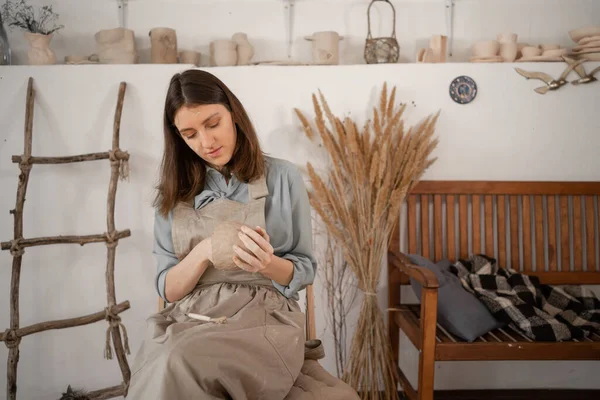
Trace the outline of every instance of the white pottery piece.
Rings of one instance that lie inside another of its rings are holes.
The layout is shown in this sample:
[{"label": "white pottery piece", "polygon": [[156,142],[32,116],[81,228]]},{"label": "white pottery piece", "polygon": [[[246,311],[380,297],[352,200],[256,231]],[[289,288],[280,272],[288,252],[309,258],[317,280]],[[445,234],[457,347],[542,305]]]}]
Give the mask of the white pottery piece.
[{"label": "white pottery piece", "polygon": [[516,33],[508,32],[503,32],[505,33],[500,33],[497,35],[497,39],[499,43],[516,43],[517,41],[518,36]]},{"label": "white pottery piece", "polygon": [[200,65],[200,58],[201,54],[199,52],[190,50],[183,50],[179,52],[179,62],[183,64],[192,64],[196,66]]},{"label": "white pottery piece", "polygon": [[521,51],[523,58],[528,58],[540,56],[542,54],[542,50],[537,46],[526,46],[521,49]]},{"label": "white pottery piece", "polygon": [[443,35],[433,35],[430,40],[429,46],[433,52],[435,61],[434,62],[438,63],[442,63],[446,62],[447,37]]},{"label": "white pottery piece", "polygon": [[214,65],[219,66],[233,66],[237,64],[237,43],[232,40],[222,39],[220,40],[216,40],[211,43],[211,47],[212,57],[214,61]]},{"label": "white pottery piece", "polygon": [[254,55],[254,47],[250,43],[245,33],[239,32],[233,35],[232,39],[237,45],[237,65],[249,65]]},{"label": "white pottery piece", "polygon": [[502,57],[505,62],[514,62],[517,57],[518,50],[518,46],[516,42],[510,42],[506,43],[501,43],[500,46],[500,50],[499,55]]},{"label": "white pottery piece", "polygon": [[572,40],[577,43],[582,39],[586,37],[595,36],[600,36],[600,26],[593,26],[589,25],[591,26],[587,26],[569,31],[569,35]]},{"label": "white pottery piece", "polygon": [[29,42],[28,57],[28,61],[30,65],[47,65],[56,64],[56,56],[54,52],[50,47],[50,41],[52,40],[53,34],[45,35],[37,33],[25,32],[24,35],[25,39]]},{"label": "white pottery piece", "polygon": [[596,35],[598,36],[587,36],[579,40],[578,43],[580,45],[584,45],[588,43],[596,41],[600,41],[600,35]]},{"label": "white pottery piece", "polygon": [[136,48],[134,31],[123,28],[115,28],[98,31],[95,35],[96,45],[96,54],[89,56],[90,60],[96,60],[100,63],[105,64],[132,64],[137,63],[138,57]]},{"label": "white pottery piece", "polygon": [[487,40],[485,41],[480,41],[473,44],[472,48],[472,52],[474,57],[491,57],[497,55],[500,47],[500,43],[496,40]]},{"label": "white pottery piece", "polygon": [[314,64],[335,65],[339,64],[339,41],[344,39],[337,32],[333,31],[314,32],[313,35],[305,37],[306,40],[312,41],[312,56]]},{"label": "white pottery piece", "polygon": [[171,28],[158,27],[150,30],[149,35],[151,39],[151,62],[159,64],[170,64],[177,63],[177,40],[176,31]]}]

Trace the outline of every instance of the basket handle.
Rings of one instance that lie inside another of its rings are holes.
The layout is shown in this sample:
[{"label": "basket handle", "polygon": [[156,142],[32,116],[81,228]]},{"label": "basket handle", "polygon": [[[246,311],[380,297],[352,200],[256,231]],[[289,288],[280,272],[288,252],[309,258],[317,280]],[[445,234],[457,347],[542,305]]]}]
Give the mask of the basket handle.
[{"label": "basket handle", "polygon": [[392,9],[393,15],[393,26],[392,37],[395,38],[396,36],[395,32],[396,18],[396,14],[395,9],[392,3],[388,0],[372,0],[369,6],[367,11],[368,19],[368,34],[367,38],[370,39],[372,38],[371,30],[370,17],[370,10],[373,4],[378,1],[382,1],[388,3]]}]

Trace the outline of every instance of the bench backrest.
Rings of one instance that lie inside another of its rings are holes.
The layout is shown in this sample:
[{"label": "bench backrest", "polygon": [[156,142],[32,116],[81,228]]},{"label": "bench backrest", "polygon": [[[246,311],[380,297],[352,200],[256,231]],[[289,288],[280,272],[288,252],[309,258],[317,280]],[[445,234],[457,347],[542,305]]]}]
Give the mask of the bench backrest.
[{"label": "bench backrest", "polygon": [[[493,181],[420,181],[406,199],[406,213],[402,217],[392,239],[390,250],[422,255],[432,260],[465,258],[474,253],[482,253],[496,258],[501,266],[536,275],[546,284],[600,284],[599,209],[600,182],[521,182]],[[409,284],[408,278],[402,275],[401,284]]]}]

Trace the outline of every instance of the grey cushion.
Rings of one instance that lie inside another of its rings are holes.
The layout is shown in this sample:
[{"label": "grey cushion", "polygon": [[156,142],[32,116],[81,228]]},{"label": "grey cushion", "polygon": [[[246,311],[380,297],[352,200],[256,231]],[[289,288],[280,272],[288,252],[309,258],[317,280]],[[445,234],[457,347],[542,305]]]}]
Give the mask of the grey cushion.
[{"label": "grey cushion", "polygon": [[[458,277],[448,269],[453,264],[448,260],[443,260],[435,264],[431,261],[419,255],[408,255],[409,259],[416,265],[430,269],[438,278],[440,286],[438,290],[438,321],[440,325],[451,333],[465,340],[470,342],[494,329],[503,328],[504,324],[496,320],[485,305],[472,294],[463,288]],[[421,285],[411,277],[411,285],[416,295],[420,298],[421,292]]]}]

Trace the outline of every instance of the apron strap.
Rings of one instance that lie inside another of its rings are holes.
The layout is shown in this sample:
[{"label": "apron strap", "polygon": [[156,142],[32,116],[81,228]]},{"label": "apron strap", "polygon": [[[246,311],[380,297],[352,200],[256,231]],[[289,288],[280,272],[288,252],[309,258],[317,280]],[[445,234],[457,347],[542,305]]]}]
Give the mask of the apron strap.
[{"label": "apron strap", "polygon": [[248,184],[249,200],[256,200],[265,197],[269,194],[265,176],[264,175],[256,180]]}]

